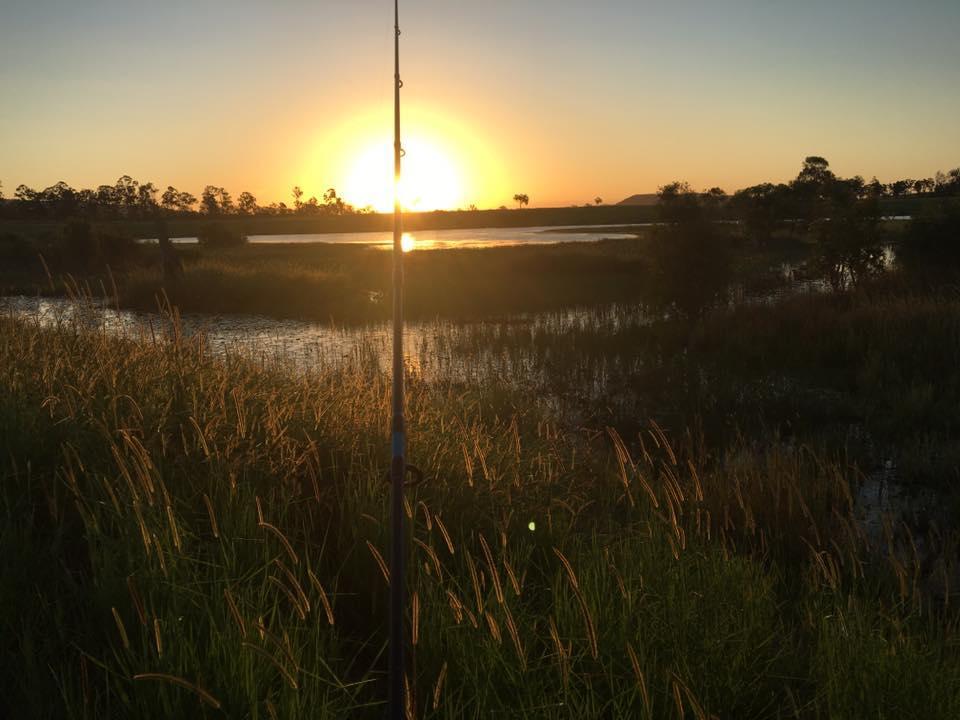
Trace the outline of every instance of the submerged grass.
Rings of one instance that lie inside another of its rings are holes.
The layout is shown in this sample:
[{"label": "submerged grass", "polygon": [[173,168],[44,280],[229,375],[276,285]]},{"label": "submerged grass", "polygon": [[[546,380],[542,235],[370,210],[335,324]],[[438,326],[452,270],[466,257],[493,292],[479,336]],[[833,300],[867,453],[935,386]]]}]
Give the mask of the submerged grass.
[{"label": "submerged grass", "polygon": [[960,354],[960,303],[954,291],[911,287],[895,276],[843,293],[804,293],[716,310],[693,322],[667,318],[641,305],[615,305],[574,313],[441,327],[437,345],[455,359],[484,366],[486,376],[508,375],[539,396],[557,396],[566,410],[577,409],[580,420],[632,429],[652,416],[679,427],[698,417],[712,443],[725,444],[739,433],[779,435],[785,439],[855,451],[865,471],[890,459],[903,479],[946,488],[957,487],[960,452],[955,429],[960,425],[960,382],[955,369]]},{"label": "submerged grass", "polygon": [[[921,537],[890,523],[882,543],[864,535],[852,501],[860,476],[842,460],[760,437],[723,446],[709,445],[695,432],[666,431],[653,422],[627,438],[612,430],[571,430],[508,384],[489,379],[480,388],[413,381],[410,396],[411,453],[430,480],[407,498],[410,537],[408,637],[412,649],[408,693],[410,717],[842,718],[923,716],[948,719],[960,715],[960,652],[957,647],[956,537],[932,525]],[[0,317],[0,496],[2,503],[0,614],[6,651],[0,662],[9,714],[38,717],[378,717],[383,713],[388,573],[382,561],[388,549],[386,425],[389,383],[370,363],[307,375],[260,370],[238,357],[212,358],[201,339],[183,337],[173,326],[165,339],[121,340],[71,322],[52,328]]]}]

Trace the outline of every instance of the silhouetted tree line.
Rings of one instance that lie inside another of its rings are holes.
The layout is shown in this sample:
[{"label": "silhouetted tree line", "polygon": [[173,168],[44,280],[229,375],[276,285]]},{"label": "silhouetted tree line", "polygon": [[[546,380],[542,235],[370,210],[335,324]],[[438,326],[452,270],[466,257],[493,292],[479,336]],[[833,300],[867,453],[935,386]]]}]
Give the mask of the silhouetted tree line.
[{"label": "silhouetted tree line", "polygon": [[853,287],[886,269],[887,248],[895,247],[898,267],[912,277],[940,283],[960,276],[960,200],[952,200],[925,208],[899,233],[893,236],[882,226],[881,198],[911,193],[960,198],[960,168],[924,181],[903,180],[886,186],[875,179],[867,182],[861,177],[843,178],[833,174],[825,157],[807,156],[796,178],[789,183],[753,185],[728,196],[720,187],[697,193],[685,182],[675,182],[658,189],[658,226],[652,230],[652,295],[665,306],[686,317],[695,317],[726,298],[732,277],[731,260],[738,245],[762,247],[780,239],[802,240],[812,246],[811,268],[837,291]]},{"label": "silhouetted tree line", "polygon": [[15,189],[12,199],[5,200],[0,185],[0,212],[7,218],[31,218],[66,219],[78,217],[108,219],[140,219],[158,217],[202,214],[208,216],[247,215],[339,215],[370,211],[369,207],[359,211],[339,197],[335,189],[329,188],[319,201],[315,196],[303,201],[303,191],[298,187],[293,188],[293,207],[281,202],[262,207],[251,192],[243,192],[235,199],[224,187],[207,185],[199,198],[171,186],[162,191],[152,182],[142,183],[124,174],[112,185],[101,185],[94,189],[75,189],[63,181],[39,191],[22,184]]}]

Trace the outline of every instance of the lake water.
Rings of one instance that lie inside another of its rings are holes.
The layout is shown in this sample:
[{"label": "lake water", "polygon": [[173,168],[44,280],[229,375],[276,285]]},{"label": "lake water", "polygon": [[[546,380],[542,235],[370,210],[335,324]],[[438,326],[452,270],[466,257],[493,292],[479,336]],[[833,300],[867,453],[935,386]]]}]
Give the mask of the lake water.
[{"label": "lake water", "polygon": [[[648,316],[637,306],[612,305],[532,314],[519,314],[491,321],[463,323],[446,321],[408,322],[405,326],[405,358],[409,373],[427,381],[482,382],[492,378],[542,378],[542,371],[537,371],[533,358],[517,357],[494,347],[506,333],[532,338],[559,335],[570,330],[591,330],[612,333],[650,321]],[[297,372],[330,370],[360,361],[389,370],[393,331],[388,323],[345,327],[312,321],[281,319],[257,315],[224,315],[187,313],[179,316],[179,329],[185,336],[200,335],[207,349],[215,355],[239,354],[266,367],[279,367]],[[48,326],[77,324],[96,331],[129,338],[162,338],[172,333],[172,320],[157,313],[115,309],[96,302],[78,302],[65,298],[0,296],[0,313]]]},{"label": "lake water", "polygon": [[[565,242],[594,242],[604,239],[627,239],[636,237],[636,233],[628,230],[645,225],[641,224],[620,225],[550,227],[492,228],[412,231],[404,233],[406,240],[416,249],[483,248],[535,244],[553,244]],[[391,247],[393,240],[392,232],[358,232],[347,233],[249,235],[248,242],[256,244],[309,243],[354,244]],[[195,244],[199,241],[195,237],[178,237],[171,240],[178,244]],[[146,238],[140,242],[155,243],[157,238]]]}]

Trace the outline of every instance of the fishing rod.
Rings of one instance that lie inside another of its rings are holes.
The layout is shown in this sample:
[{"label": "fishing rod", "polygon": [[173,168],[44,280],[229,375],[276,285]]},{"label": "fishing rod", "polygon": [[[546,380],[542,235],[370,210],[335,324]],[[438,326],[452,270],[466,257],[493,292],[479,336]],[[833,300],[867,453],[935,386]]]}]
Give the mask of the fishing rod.
[{"label": "fishing rod", "polygon": [[415,475],[413,485],[423,480],[419,469],[406,463],[406,444],[403,342],[403,277],[402,210],[400,187],[402,158],[405,153],[401,145],[400,94],[403,83],[400,76],[400,47],[399,0],[395,0],[394,147],[394,216],[393,239],[393,291],[392,436],[392,456],[390,472],[391,498],[391,530],[389,624],[389,694],[388,717],[392,720],[402,720],[405,716],[404,687],[405,682],[404,641],[405,571],[404,492],[407,472]]}]

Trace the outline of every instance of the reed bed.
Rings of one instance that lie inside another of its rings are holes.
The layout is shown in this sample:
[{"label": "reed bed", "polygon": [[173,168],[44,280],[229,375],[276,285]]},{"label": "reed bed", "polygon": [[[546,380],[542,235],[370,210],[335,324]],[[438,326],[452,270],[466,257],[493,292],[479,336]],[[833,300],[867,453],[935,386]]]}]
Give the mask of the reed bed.
[{"label": "reed bed", "polygon": [[[957,717],[960,713],[955,534],[932,524],[921,532],[889,521],[881,540],[867,536],[857,519],[853,497],[862,476],[842,458],[762,437],[714,446],[698,433],[651,422],[627,436],[611,428],[575,429],[512,385],[491,379],[478,387],[449,382],[411,382],[411,451],[429,481],[409,493],[408,716],[417,718],[506,717],[754,718]],[[0,605],[5,652],[0,660],[9,717],[380,717],[384,705],[386,621],[388,547],[386,425],[389,383],[374,364],[363,363],[315,373],[268,372],[236,356],[212,357],[201,338],[183,336],[174,322],[160,336],[120,339],[73,320],[53,327],[0,317],[0,482],[2,506]]]},{"label": "reed bed", "polygon": [[[378,247],[317,243],[252,245],[229,249],[203,250],[185,266],[182,276],[164,283],[157,268],[148,267],[128,273],[121,283],[123,306],[147,310],[157,309],[157,297],[163,292],[184,312],[263,313],[281,317],[360,323],[389,319],[390,255]],[[477,318],[493,314],[551,309],[589,303],[639,298],[641,288],[636,279],[647,267],[643,257],[645,239],[512,247],[419,250],[406,255],[406,312],[409,318]]]}]

